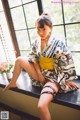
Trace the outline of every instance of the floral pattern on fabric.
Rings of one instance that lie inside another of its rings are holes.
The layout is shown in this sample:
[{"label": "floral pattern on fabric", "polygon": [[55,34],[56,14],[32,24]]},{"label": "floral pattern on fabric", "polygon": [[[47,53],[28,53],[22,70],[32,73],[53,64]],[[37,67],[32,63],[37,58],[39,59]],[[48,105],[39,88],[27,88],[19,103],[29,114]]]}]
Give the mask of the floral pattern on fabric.
[{"label": "floral pattern on fabric", "polygon": [[[54,38],[50,38],[48,45],[47,44],[43,50],[42,52],[40,49],[40,43],[39,41],[35,41],[35,42],[32,46],[32,51],[29,55],[28,58],[29,56],[29,61],[33,63],[34,63],[34,60],[37,60],[39,63],[39,57],[44,57],[53,58],[54,60],[55,69],[51,70],[47,70],[46,68],[46,70],[42,69],[41,70],[42,73],[46,79],[52,81],[52,82],[56,82],[59,86],[60,87],[60,91],[58,92],[66,92],[74,90],[75,89],[70,89],[66,84],[66,80],[72,80],[77,78],[74,64],[72,57],[72,56],[69,50],[62,41],[58,40],[57,40]],[[33,79],[32,84],[35,86],[44,86],[39,82],[34,80]]]}]

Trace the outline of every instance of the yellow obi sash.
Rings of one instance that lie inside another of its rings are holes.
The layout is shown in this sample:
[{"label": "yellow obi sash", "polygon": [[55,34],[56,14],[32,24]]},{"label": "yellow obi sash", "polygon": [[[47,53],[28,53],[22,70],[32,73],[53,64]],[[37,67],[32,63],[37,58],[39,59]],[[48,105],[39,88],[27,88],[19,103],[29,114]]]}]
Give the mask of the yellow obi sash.
[{"label": "yellow obi sash", "polygon": [[53,70],[54,68],[54,59],[53,58],[41,57],[39,58],[40,66],[43,70],[44,69]]}]

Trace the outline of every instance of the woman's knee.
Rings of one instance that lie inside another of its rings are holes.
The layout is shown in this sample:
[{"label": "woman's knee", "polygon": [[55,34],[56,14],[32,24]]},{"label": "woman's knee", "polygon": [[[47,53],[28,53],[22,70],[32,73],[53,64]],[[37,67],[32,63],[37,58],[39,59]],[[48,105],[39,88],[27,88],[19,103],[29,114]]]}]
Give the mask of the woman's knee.
[{"label": "woman's knee", "polygon": [[18,62],[22,60],[22,57],[20,56],[16,58],[16,62]]},{"label": "woman's knee", "polygon": [[42,111],[46,109],[47,107],[48,109],[48,105],[42,101],[39,101],[38,104],[38,106],[37,106],[40,112],[41,111]]},{"label": "woman's knee", "polygon": [[21,60],[21,57],[17,57],[15,63],[15,65],[19,65]]},{"label": "woman's knee", "polygon": [[[25,58],[21,57],[23,56],[18,56],[20,57],[17,57],[15,63],[21,64],[22,63],[25,61]],[[26,61],[27,61],[28,60],[26,60]]]}]

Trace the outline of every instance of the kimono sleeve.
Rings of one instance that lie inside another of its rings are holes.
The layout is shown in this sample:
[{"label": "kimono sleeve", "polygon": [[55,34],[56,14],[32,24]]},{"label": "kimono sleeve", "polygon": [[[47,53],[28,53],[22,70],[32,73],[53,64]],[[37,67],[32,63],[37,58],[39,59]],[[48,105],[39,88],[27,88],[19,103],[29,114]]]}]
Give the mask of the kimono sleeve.
[{"label": "kimono sleeve", "polygon": [[28,56],[28,61],[32,63],[34,63],[35,60],[38,60],[37,50],[37,46],[36,42],[37,44],[36,40],[32,45],[31,47],[31,51]]},{"label": "kimono sleeve", "polygon": [[66,79],[67,80],[72,80],[77,79],[77,77],[74,63],[71,51],[69,49],[64,43],[63,45],[63,49],[62,58],[60,59],[64,60],[64,67],[63,68],[64,76]]},{"label": "kimono sleeve", "polygon": [[57,49],[55,55],[57,63],[57,72],[60,73],[60,72],[64,74],[63,75],[65,79],[66,80],[70,80],[77,79],[77,77],[74,63],[71,52],[70,51],[68,47],[62,42],[58,42],[57,47]]}]

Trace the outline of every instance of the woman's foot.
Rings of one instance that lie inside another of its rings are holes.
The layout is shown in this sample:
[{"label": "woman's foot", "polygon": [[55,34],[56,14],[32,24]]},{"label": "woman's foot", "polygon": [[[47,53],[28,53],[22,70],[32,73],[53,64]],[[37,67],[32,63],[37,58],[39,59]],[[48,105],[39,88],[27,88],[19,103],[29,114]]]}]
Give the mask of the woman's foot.
[{"label": "woman's foot", "polygon": [[16,83],[14,83],[10,82],[3,90],[4,91],[6,91],[10,89],[11,88],[15,88],[16,87]]}]

